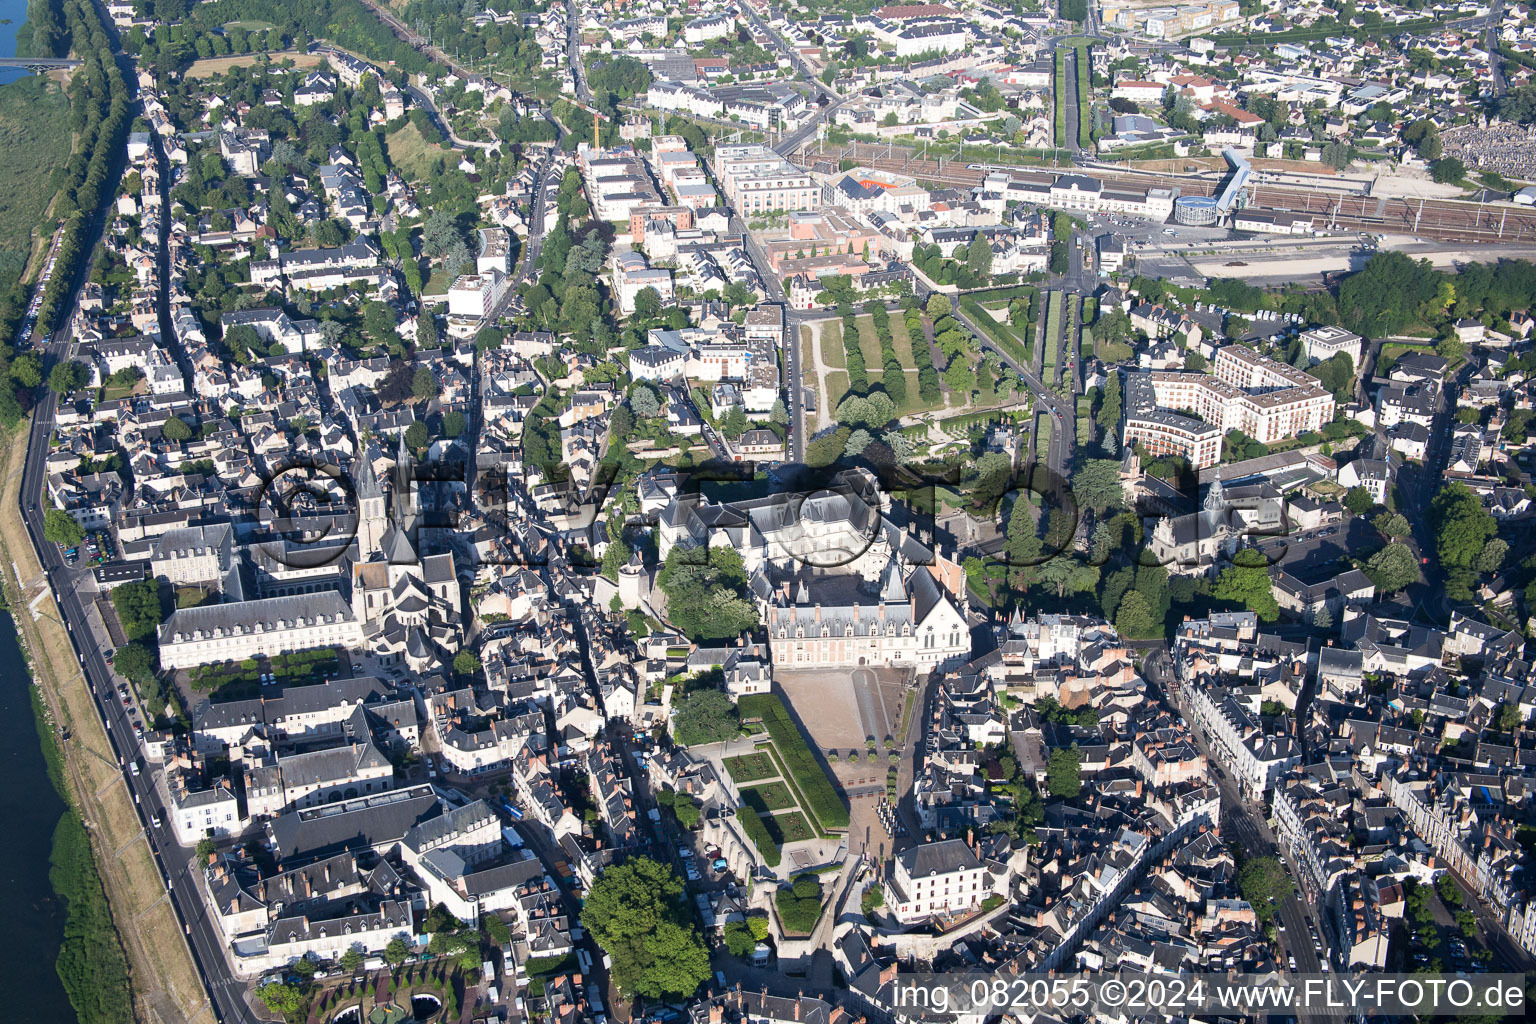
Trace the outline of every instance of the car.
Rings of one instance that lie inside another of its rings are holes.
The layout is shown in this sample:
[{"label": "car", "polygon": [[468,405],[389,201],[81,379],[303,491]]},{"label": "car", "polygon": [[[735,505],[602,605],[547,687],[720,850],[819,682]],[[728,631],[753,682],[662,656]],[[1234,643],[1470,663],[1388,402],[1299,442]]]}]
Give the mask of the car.
[{"label": "car", "polygon": [[136,760],[130,763],[130,771],[131,775],[137,777],[141,771],[138,761]]},{"label": "car", "polygon": [[161,827],[162,821],[160,816],[157,812],[151,815],[151,820],[153,827],[157,828]]}]

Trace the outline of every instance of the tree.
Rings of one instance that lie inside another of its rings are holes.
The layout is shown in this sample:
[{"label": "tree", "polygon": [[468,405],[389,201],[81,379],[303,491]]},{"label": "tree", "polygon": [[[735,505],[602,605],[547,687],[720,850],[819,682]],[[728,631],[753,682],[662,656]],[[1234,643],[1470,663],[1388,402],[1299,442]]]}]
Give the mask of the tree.
[{"label": "tree", "polygon": [[450,438],[456,438],[462,435],[467,427],[467,422],[464,414],[456,410],[451,410],[444,414],[442,431],[444,436]]},{"label": "tree", "polygon": [[747,577],[741,555],[734,548],[713,546],[703,549],[686,549],[678,546],[673,548],[657,578],[657,585],[667,597],[667,619],[692,639],[698,641],[734,638],[758,625],[757,610],[746,589]]},{"label": "tree", "polygon": [[1115,619],[1116,630],[1123,636],[1130,638],[1146,638],[1160,633],[1162,628],[1161,623],[1155,618],[1152,606],[1142,594],[1135,590],[1125,591],[1119,603]]},{"label": "tree", "polygon": [[256,996],[270,1011],[279,1015],[288,1020],[297,1019],[304,1009],[304,995],[298,986],[280,982],[270,982],[259,986],[256,990]]},{"label": "tree", "polygon": [[1460,159],[1452,157],[1442,157],[1431,162],[1430,169],[1433,180],[1438,183],[1459,183],[1466,175],[1466,166]]},{"label": "tree", "polygon": [[976,382],[975,374],[965,355],[955,357],[944,371],[943,376],[946,383],[952,391],[965,395],[974,389]]},{"label": "tree", "polygon": [[814,875],[804,874],[795,878],[791,886],[778,889],[773,898],[786,932],[805,934],[812,932],[821,913],[822,888],[819,881]]},{"label": "tree", "polygon": [[1440,490],[1431,503],[1429,511],[1429,523],[1436,539],[1436,550],[1442,565],[1449,569],[1471,567],[1487,541],[1495,535],[1497,528],[1492,516],[1483,506],[1481,500],[1462,483],[1451,483]]},{"label": "tree", "polygon": [[455,655],[453,663],[455,673],[461,676],[474,676],[479,672],[482,666],[481,660],[474,652],[467,650],[461,650]]},{"label": "tree", "polygon": [[1081,463],[1071,476],[1072,490],[1077,500],[1083,505],[1100,513],[1124,503],[1124,493],[1119,474],[1121,465],[1117,459],[1089,459]]},{"label": "tree", "polygon": [[741,721],[736,712],[736,706],[727,695],[715,689],[693,691],[677,703],[677,711],[672,720],[672,735],[682,746],[691,747],[703,743],[722,743],[735,737],[741,730]]},{"label": "tree", "polygon": [[979,278],[985,280],[991,275],[993,261],[993,252],[989,240],[983,235],[978,233],[969,248],[966,261],[966,267]]},{"label": "tree", "polygon": [[1362,486],[1357,485],[1348,491],[1343,502],[1345,508],[1355,515],[1363,515],[1375,506],[1375,501],[1367,490]]},{"label": "tree", "polygon": [[1378,551],[1367,560],[1362,570],[1381,594],[1390,594],[1402,589],[1419,579],[1419,570],[1411,550],[1403,545],[1391,544]]},{"label": "tree", "polygon": [[660,401],[655,392],[649,386],[637,385],[631,392],[629,399],[629,404],[635,416],[641,419],[648,419],[659,415],[661,407]]},{"label": "tree", "polygon": [[163,437],[168,440],[176,442],[183,442],[191,439],[193,435],[192,428],[184,421],[176,416],[169,416],[163,423],[161,428]]},{"label": "tree", "polygon": [[339,959],[339,965],[347,974],[355,973],[364,961],[363,954],[357,950],[350,948],[343,952]]},{"label": "tree", "polygon": [[402,939],[397,937],[391,940],[383,950],[382,957],[391,967],[395,967],[404,962],[411,952],[411,947]]},{"label": "tree", "polygon": [[1266,622],[1278,619],[1279,609],[1272,592],[1272,583],[1264,556],[1255,550],[1246,549],[1237,552],[1233,559],[1233,564],[1221,572],[1211,590],[1211,596],[1219,600],[1239,602]]},{"label": "tree", "polygon": [[48,383],[50,390],[60,395],[66,395],[74,392],[83,387],[87,379],[85,366],[73,361],[56,363],[50,374]]},{"label": "tree", "polygon": [[649,318],[657,316],[661,309],[661,299],[658,291],[653,287],[648,286],[643,288],[635,295],[634,304],[634,315],[638,318]]},{"label": "tree", "polygon": [[691,996],[711,974],[708,954],[683,899],[684,885],[668,866],[642,855],[606,869],[592,885],[580,917],[583,925],[611,960],[613,981],[626,996],[642,996],[648,999]]},{"label": "tree", "polygon": [[162,613],[158,581],[151,579],[120,585],[111,591],[112,602],[124,633],[131,642],[153,637],[162,620]]},{"label": "tree", "polygon": [[1502,566],[1510,546],[1502,539],[1495,537],[1487,542],[1474,561],[1473,570],[1480,574],[1490,574],[1498,571]]},{"label": "tree", "polygon": [[1051,795],[1067,799],[1075,798],[1081,791],[1081,754],[1075,745],[1069,748],[1061,747],[1052,750],[1048,762],[1047,787]]},{"label": "tree", "polygon": [[1281,903],[1294,893],[1294,884],[1281,864],[1272,857],[1253,857],[1243,861],[1238,873],[1238,888],[1243,897],[1252,907],[1260,922],[1265,923],[1274,918]]},{"label": "tree", "polygon": [[411,387],[413,397],[420,402],[436,397],[440,392],[438,383],[430,368],[423,366],[416,368],[412,378]]},{"label": "tree", "polygon": [[31,389],[41,385],[43,378],[42,370],[43,366],[43,360],[41,354],[35,351],[30,351],[18,355],[12,362],[10,368],[10,375],[20,386]]},{"label": "tree", "polygon": [[948,296],[942,293],[936,292],[930,294],[925,308],[929,316],[935,319],[944,316],[950,315],[953,311],[952,303]]},{"label": "tree", "polygon": [[1373,520],[1373,525],[1388,537],[1394,540],[1399,540],[1407,536],[1411,531],[1411,527],[1406,517],[1398,513],[1389,512],[1385,510]]},{"label": "tree", "polygon": [[419,451],[427,446],[430,440],[430,435],[426,424],[420,420],[414,420],[406,430],[404,437],[405,443],[408,448]]},{"label": "tree", "polygon": [[195,856],[200,861],[206,863],[209,857],[216,853],[217,848],[215,842],[210,838],[204,837],[197,842],[195,849]]},{"label": "tree", "polygon": [[62,510],[55,508],[47,508],[44,515],[44,536],[49,541],[67,547],[76,547],[84,540],[85,531],[74,518]]},{"label": "tree", "polygon": [[146,685],[154,680],[154,660],[150,650],[138,643],[128,643],[117,649],[114,655],[113,666],[114,670],[137,685]]},{"label": "tree", "polygon": [[725,926],[723,937],[726,946],[731,955],[739,957],[746,957],[752,954],[757,941],[744,921],[732,921]]}]

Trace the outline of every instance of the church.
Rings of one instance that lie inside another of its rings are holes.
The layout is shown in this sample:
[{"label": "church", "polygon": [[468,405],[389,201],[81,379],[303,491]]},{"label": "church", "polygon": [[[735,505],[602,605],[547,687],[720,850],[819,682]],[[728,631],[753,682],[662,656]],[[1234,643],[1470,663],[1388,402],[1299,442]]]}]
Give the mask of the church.
[{"label": "church", "polygon": [[363,626],[365,647],[385,665],[403,664],[412,672],[432,671],[451,660],[463,641],[463,599],[452,552],[420,556],[411,538],[416,517],[400,468],[408,465],[403,440],[396,456],[397,484],[389,501],[368,459],[364,456],[356,484],[358,505],[357,556],[351,567],[351,600],[354,616]]}]

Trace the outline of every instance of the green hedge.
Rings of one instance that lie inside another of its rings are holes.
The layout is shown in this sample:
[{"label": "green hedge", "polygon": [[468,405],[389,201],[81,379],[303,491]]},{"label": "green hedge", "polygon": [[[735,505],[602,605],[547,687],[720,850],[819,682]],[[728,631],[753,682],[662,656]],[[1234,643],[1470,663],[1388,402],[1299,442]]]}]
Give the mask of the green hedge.
[{"label": "green hedge", "polygon": [[1002,351],[1021,365],[1028,367],[1031,361],[1028,343],[1019,339],[1012,328],[996,321],[978,304],[967,297],[960,302],[962,312]]},{"label": "green hedge", "polygon": [[744,717],[761,717],[778,753],[808,805],[805,809],[815,816],[823,829],[846,829],[849,824],[849,812],[832,781],[815,757],[778,696],[774,694],[746,695],[739,700],[739,709]]},{"label": "green hedge", "polygon": [[757,848],[765,863],[771,867],[777,867],[781,861],[781,849],[778,843],[773,840],[759,814],[749,807],[744,806],[738,810],[738,818],[748,838]]},{"label": "green hedge", "polygon": [[1066,144],[1066,74],[1063,50],[1057,48],[1054,52],[1054,80],[1053,84],[1054,118],[1053,142],[1058,148]]}]

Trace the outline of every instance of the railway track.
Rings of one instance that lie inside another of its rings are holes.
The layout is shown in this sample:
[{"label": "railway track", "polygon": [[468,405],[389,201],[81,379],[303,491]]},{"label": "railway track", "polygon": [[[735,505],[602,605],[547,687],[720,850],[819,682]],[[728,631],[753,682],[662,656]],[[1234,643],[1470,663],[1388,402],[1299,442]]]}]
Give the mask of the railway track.
[{"label": "railway track", "polygon": [[[1255,207],[1268,211],[1309,214],[1327,218],[1323,223],[1331,227],[1375,233],[1406,234],[1439,241],[1478,243],[1536,243],[1536,211],[1519,210],[1506,206],[1493,207],[1452,200],[1412,200],[1319,192],[1295,186],[1260,184],[1252,190]],[[898,157],[882,157],[857,153],[853,156],[871,169],[892,171],[934,183],[974,187],[985,179],[987,172],[956,161],[943,161]],[[1094,171],[1089,175],[1111,186],[1176,189],[1180,195],[1214,195],[1219,187],[1219,178],[1191,177],[1143,173]],[[1020,176],[1072,173],[1072,169],[1021,167],[1015,172]],[[829,157],[840,153],[824,151],[816,155]]]}]

